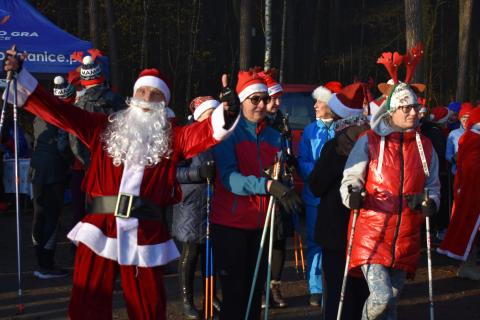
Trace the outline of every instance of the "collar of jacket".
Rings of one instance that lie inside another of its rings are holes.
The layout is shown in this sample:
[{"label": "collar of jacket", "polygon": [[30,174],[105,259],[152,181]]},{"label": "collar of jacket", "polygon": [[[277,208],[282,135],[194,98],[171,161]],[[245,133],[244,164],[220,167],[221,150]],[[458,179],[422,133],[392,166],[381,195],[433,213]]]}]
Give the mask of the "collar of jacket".
[{"label": "collar of jacket", "polygon": [[250,132],[251,129],[253,133],[253,130],[257,136],[258,135],[264,130],[267,125],[267,123],[265,119],[263,119],[259,122],[253,122],[248,120],[242,115],[241,119],[244,125]]},{"label": "collar of jacket", "polygon": [[322,128],[330,129],[333,128],[334,124],[335,121],[332,121],[328,124],[321,119],[318,118],[316,121],[316,123],[317,127]]}]

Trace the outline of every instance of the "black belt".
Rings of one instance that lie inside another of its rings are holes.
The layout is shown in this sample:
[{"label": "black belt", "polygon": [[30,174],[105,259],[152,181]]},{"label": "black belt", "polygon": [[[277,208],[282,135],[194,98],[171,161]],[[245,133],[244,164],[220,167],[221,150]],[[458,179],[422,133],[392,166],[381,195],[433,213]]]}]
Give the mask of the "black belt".
[{"label": "black belt", "polygon": [[142,219],[161,221],[164,221],[165,208],[157,205],[150,201],[137,196],[121,193],[117,196],[101,196],[92,198],[88,211],[94,214],[110,214],[113,212],[116,217],[127,219],[131,217]]}]

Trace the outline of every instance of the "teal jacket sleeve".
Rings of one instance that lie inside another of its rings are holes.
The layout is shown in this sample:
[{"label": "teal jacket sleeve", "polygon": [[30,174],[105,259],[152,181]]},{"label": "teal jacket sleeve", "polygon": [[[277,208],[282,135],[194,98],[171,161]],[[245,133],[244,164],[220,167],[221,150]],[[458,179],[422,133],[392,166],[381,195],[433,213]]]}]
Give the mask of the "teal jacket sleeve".
[{"label": "teal jacket sleeve", "polygon": [[213,151],[218,173],[221,181],[225,188],[234,194],[244,196],[257,194],[262,195],[266,195],[266,185],[267,179],[264,177],[257,177],[252,175],[246,176],[239,172],[236,155],[235,140],[235,136],[233,135],[228,138],[214,147]]}]

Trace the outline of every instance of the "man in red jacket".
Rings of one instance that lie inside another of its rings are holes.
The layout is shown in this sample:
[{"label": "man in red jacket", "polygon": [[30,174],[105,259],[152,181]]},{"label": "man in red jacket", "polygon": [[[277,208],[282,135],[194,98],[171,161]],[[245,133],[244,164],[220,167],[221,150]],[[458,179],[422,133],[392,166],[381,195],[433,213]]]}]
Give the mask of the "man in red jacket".
[{"label": "man in red jacket", "polygon": [[216,144],[230,134],[236,124],[239,106],[232,104],[216,109],[209,120],[196,123],[186,127],[173,126],[168,119],[166,107],[170,99],[170,89],[164,76],[156,69],[145,69],[135,83],[132,98],[128,100],[129,108],[108,116],[101,113],[91,113],[59,100],[43,89],[28,71],[19,69],[20,60],[10,51],[4,67],[5,71],[17,71],[18,93],[18,105],[48,122],[78,137],[91,151],[91,164],[86,172],[82,187],[92,199],[91,211],[70,232],[68,236],[78,247],[76,255],[72,294],[68,313],[69,319],[112,319],[112,294],[116,276],[120,272],[129,319],[166,319],[166,300],[164,292],[162,266],[179,257],[178,251],[168,232],[164,219],[165,207],[181,201],[181,189],[175,177],[176,165],[180,159],[190,158]]},{"label": "man in red jacket", "polygon": [[[421,241],[420,230],[425,216],[429,216],[435,213],[439,204],[440,186],[438,176],[438,158],[429,140],[417,131],[419,106],[412,86],[397,81],[393,86],[388,86],[388,97],[372,120],[371,129],[357,141],[348,158],[340,190],[344,205],[351,209],[360,210],[355,231],[349,269],[351,273],[362,271],[371,292],[364,306],[362,319],[396,319],[396,305],[407,275],[412,277],[415,272],[420,254]],[[429,198],[425,200],[424,189],[429,189]]]}]

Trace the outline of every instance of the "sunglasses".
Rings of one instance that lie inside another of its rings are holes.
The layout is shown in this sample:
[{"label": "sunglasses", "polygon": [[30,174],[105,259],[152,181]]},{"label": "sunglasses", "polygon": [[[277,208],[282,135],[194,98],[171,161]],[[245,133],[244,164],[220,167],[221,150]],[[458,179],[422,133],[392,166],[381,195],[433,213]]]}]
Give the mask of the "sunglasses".
[{"label": "sunglasses", "polygon": [[258,105],[262,100],[265,105],[267,104],[271,101],[271,97],[269,96],[252,96],[245,99],[249,99],[254,106]]},{"label": "sunglasses", "polygon": [[417,104],[410,104],[412,105],[408,105],[400,106],[397,108],[402,110],[404,114],[409,114],[413,108],[417,113],[419,110],[420,106]]}]

